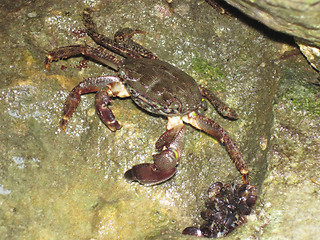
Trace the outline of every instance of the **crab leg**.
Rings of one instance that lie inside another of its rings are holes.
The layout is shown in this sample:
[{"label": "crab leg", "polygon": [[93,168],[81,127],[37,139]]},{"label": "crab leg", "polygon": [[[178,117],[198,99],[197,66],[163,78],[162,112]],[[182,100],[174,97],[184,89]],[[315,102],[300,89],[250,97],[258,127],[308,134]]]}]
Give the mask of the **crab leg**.
[{"label": "crab leg", "polygon": [[51,51],[49,51],[45,61],[45,67],[48,71],[49,70],[51,62],[59,60],[77,56],[82,55],[88,57],[113,69],[117,71],[119,67],[118,66],[121,61],[112,55],[86,45],[71,45],[73,46],[68,46],[55,49]]},{"label": "crab leg", "polygon": [[201,130],[212,136],[216,138],[222,143],[224,144],[231,158],[235,164],[236,168],[241,172],[244,184],[249,184],[249,172],[245,160],[244,160],[240,151],[228,134],[221,126],[212,120],[204,116],[196,114],[197,113],[193,112],[183,117],[183,121],[188,123],[200,130]]},{"label": "crab leg", "polygon": [[[179,160],[183,147],[183,142],[185,131],[185,127],[181,119],[182,118],[172,117],[168,119],[167,131],[161,135],[155,145],[157,150],[161,152],[152,156],[154,163],[147,163],[139,164],[134,166],[129,170],[125,174],[125,178],[132,181],[137,181],[142,184],[149,185],[153,185],[161,183],[171,178],[177,171],[176,167],[178,164]],[[171,123],[174,122],[174,125]]]},{"label": "crab leg", "polygon": [[103,76],[99,77],[89,78],[80,82],[70,93],[65,102],[63,110],[62,118],[60,122],[62,129],[65,130],[67,121],[72,115],[79,103],[82,94],[97,92],[96,97],[96,108],[99,116],[104,123],[108,126],[110,130],[114,131],[120,128],[120,124],[116,121],[114,116],[111,111],[107,106],[110,101],[110,97],[118,96],[125,97],[129,95],[126,91],[122,83],[120,82],[118,77],[110,76]]},{"label": "crab leg", "polygon": [[212,104],[219,114],[230,119],[236,120],[238,117],[237,113],[232,109],[230,108],[217,97],[210,91],[206,88],[202,87],[200,87],[200,91],[202,95],[203,96],[208,99],[211,104]]},{"label": "crab leg", "polygon": [[143,58],[158,59],[153,53],[131,39],[134,34],[139,33],[145,34],[145,32],[140,30],[135,30],[128,28],[123,29],[118,31],[115,35],[113,40],[107,37],[102,34],[98,33],[97,27],[93,20],[91,16],[92,11],[89,7],[83,11],[83,22],[86,29],[87,34],[98,44],[124,57],[140,58],[145,57]]}]

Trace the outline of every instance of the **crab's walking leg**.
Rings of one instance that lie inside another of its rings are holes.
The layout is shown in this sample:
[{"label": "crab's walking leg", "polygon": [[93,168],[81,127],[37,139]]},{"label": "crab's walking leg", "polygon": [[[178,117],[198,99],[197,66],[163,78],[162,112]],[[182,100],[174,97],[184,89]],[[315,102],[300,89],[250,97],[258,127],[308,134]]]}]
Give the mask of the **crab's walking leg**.
[{"label": "crab's walking leg", "polygon": [[117,31],[114,36],[114,41],[119,45],[125,46],[126,51],[124,52],[128,53],[129,52],[138,54],[142,57],[152,59],[158,59],[158,57],[152,53],[152,52],[141,45],[137,43],[131,39],[136,33],[145,34],[147,33],[141,30],[128,28],[124,28]]},{"label": "crab's walking leg", "polygon": [[225,104],[220,99],[207,89],[203,87],[200,87],[200,91],[202,95],[203,96],[209,100],[211,104],[212,104],[219,114],[220,114],[224,117],[226,117],[233,120],[238,119],[238,116],[236,112]]},{"label": "crab's walking leg", "polygon": [[183,121],[188,123],[197,128],[217,138],[220,142],[224,144],[231,158],[235,164],[236,168],[241,172],[244,184],[249,184],[249,173],[247,165],[240,151],[228,134],[221,126],[212,120],[204,116],[196,114],[197,113],[193,112],[188,115],[183,117]]},{"label": "crab's walking leg", "polygon": [[179,160],[183,147],[183,143],[185,131],[185,127],[181,119],[176,117],[172,117],[168,119],[167,131],[163,134],[160,137],[156,143],[156,148],[160,153],[153,155],[153,159],[154,163],[147,163],[139,164],[134,166],[129,170],[125,173],[125,177],[129,180],[133,181],[137,181],[142,184],[153,185],[161,183],[171,178],[177,171],[176,167],[178,164]]},{"label": "crab's walking leg", "polygon": [[98,33],[97,27],[93,20],[91,16],[92,11],[89,7],[83,11],[83,22],[86,29],[87,34],[98,44],[110,50],[111,51],[121,55],[124,57],[140,58],[145,57],[143,58],[158,59],[153,53],[131,39],[132,36],[137,33],[141,33],[145,34],[145,32],[140,30],[135,30],[128,28],[122,29],[115,34],[114,40],[109,38],[102,34]]},{"label": "crab's walking leg", "polygon": [[126,91],[123,85],[120,81],[118,77],[110,76],[102,76],[100,77],[89,78],[82,81],[71,91],[65,102],[63,110],[62,118],[60,122],[62,129],[65,130],[67,121],[72,115],[79,103],[82,94],[97,92],[96,97],[96,109],[99,116],[103,122],[107,125],[110,130],[114,131],[120,128],[120,124],[116,121],[114,116],[111,111],[107,106],[110,101],[110,97],[120,96],[121,97],[125,97],[129,95]]},{"label": "crab's walking leg", "polygon": [[117,58],[112,55],[86,45],[73,45],[71,46],[67,46],[58,48],[48,52],[48,54],[45,61],[45,67],[48,71],[49,69],[52,61],[56,61],[62,59],[73,57],[81,55],[88,57],[98,62],[108,66],[117,71],[118,70],[118,66],[120,62]]}]

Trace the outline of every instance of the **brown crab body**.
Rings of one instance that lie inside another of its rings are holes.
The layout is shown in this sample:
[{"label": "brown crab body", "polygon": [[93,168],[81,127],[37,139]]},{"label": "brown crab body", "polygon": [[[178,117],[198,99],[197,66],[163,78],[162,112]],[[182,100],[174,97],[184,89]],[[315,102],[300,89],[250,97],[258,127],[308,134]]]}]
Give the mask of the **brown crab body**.
[{"label": "brown crab body", "polygon": [[124,60],[120,67],[119,74],[132,98],[135,103],[142,108],[152,113],[168,116],[174,116],[185,115],[198,109],[201,103],[202,97],[198,86],[193,78],[184,72],[168,63],[155,59],[135,59],[129,58]]}]

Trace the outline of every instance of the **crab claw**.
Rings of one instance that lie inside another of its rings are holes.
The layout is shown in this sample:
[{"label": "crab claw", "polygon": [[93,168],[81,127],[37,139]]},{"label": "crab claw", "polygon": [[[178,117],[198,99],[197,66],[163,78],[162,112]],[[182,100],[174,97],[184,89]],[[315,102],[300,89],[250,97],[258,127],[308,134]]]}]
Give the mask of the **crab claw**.
[{"label": "crab claw", "polygon": [[169,179],[175,174],[177,170],[176,168],[172,168],[171,170],[167,171],[160,171],[156,169],[154,164],[148,163],[143,163],[134,166],[125,173],[125,178],[130,181],[137,181],[141,184],[146,185],[154,185],[159,184]]},{"label": "crab claw", "polygon": [[133,181],[137,181],[141,184],[148,185],[154,185],[159,184],[166,181],[171,178],[175,174],[177,170],[176,166],[178,165],[181,152],[183,148],[183,142],[185,131],[185,127],[182,122],[182,120],[176,121],[178,119],[168,118],[168,122],[173,122],[176,124],[174,126],[170,126],[166,132],[161,135],[156,144],[156,149],[160,152],[153,155],[153,159],[154,163],[144,163],[133,166],[132,168],[125,173],[125,179]]}]

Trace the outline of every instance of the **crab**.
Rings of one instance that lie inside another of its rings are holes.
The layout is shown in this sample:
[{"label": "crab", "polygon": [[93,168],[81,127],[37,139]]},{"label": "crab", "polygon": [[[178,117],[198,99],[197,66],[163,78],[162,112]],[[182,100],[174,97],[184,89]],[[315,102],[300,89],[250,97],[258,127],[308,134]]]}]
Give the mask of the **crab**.
[{"label": "crab", "polygon": [[[51,62],[72,57],[83,56],[112,69],[119,74],[115,76],[103,76],[88,78],[80,82],[70,93],[65,102],[60,123],[63,130],[65,130],[67,122],[74,112],[79,103],[82,94],[95,93],[95,106],[97,114],[105,125],[112,131],[120,130],[121,126],[108,106],[112,98],[118,97],[122,98],[130,97],[137,106],[156,115],[166,116],[168,120],[166,130],[156,142],[155,147],[158,153],[153,155],[153,163],[144,163],[135,165],[125,173],[125,178],[131,181],[136,181],[144,185],[153,185],[162,183],[173,177],[177,171],[177,167],[183,148],[183,141],[186,129],[184,122],[214,137],[224,145],[235,165],[242,175],[243,184],[249,184],[249,173],[247,165],[239,149],[226,131],[216,122],[200,114],[199,110],[204,109],[204,100],[208,100],[222,116],[231,119],[237,119],[238,117],[235,111],[227,106],[205,87],[199,86],[192,77],[169,63],[159,60],[157,56],[139,44],[132,40],[132,36],[137,33],[146,33],[140,30],[127,28],[117,31],[112,39],[98,33],[97,27],[92,18],[92,9],[85,9],[83,13],[83,20],[86,32],[96,43],[104,48],[103,50],[86,45],[74,45],[57,48],[48,52],[44,66],[49,70]],[[121,60],[114,56],[111,52],[122,56]]]}]

